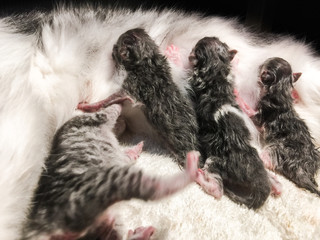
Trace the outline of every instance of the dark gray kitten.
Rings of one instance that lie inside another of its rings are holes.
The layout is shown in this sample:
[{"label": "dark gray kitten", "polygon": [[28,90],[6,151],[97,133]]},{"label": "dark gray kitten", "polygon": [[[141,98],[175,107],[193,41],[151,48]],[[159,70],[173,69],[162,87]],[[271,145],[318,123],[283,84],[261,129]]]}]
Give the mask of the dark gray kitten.
[{"label": "dark gray kitten", "polygon": [[242,112],[236,102],[234,93],[233,77],[230,70],[232,68],[230,63],[236,51],[230,51],[227,45],[214,37],[205,37],[198,42],[190,55],[189,59],[193,66],[193,75],[189,81],[191,88],[190,95],[194,102],[199,126],[199,138],[201,149],[201,153],[206,159],[204,170],[198,180],[199,184],[203,186],[206,191],[216,197],[221,197],[223,190],[229,198],[238,203],[245,204],[247,207],[255,209],[260,207],[265,201],[270,194],[271,184],[266,170],[255,148],[251,146],[252,137],[245,123]]},{"label": "dark gray kitten", "polygon": [[127,72],[127,77],[124,81],[123,86],[125,92],[144,105],[143,111],[148,121],[157,132],[167,147],[171,150],[179,164],[183,167],[186,153],[189,151],[198,149],[197,133],[198,129],[195,113],[189,101],[179,90],[175,83],[173,82],[168,63],[166,57],[160,54],[159,48],[146,32],[142,29],[137,28],[128,31],[121,35],[114,46],[112,55],[118,68],[124,68]]},{"label": "dark gray kitten", "polygon": [[[92,239],[93,233],[97,234],[95,229],[100,229],[103,236],[98,239],[110,239],[102,232],[111,227],[103,220],[109,218],[103,214],[110,205],[117,201],[137,198],[145,200],[162,198],[181,189],[195,179],[197,172],[198,153],[190,152],[187,156],[186,171],[180,173],[168,178],[146,176],[142,171],[133,166],[133,159],[137,158],[143,148],[141,143],[125,152],[121,151],[117,138],[112,131],[121,111],[121,105],[115,104],[96,113],[87,113],[73,118],[64,124],[57,132],[54,138],[51,152],[47,160],[33,199],[33,205],[30,211],[27,222],[23,230],[23,239],[53,239],[77,239],[89,232],[89,236],[82,239]],[[141,234],[140,230],[141,239],[150,239],[150,228]],[[112,239],[118,239],[116,233]],[[131,238],[135,239],[135,232]]]},{"label": "dark gray kitten", "polygon": [[320,155],[313,142],[307,126],[294,110],[293,101],[291,94],[293,87],[293,83],[299,78],[301,74],[293,74],[290,64],[285,60],[281,58],[270,58],[263,63],[260,69],[260,83],[262,96],[257,106],[257,113],[254,119],[257,124],[262,130],[266,144],[262,157],[267,167],[280,173],[292,181],[298,186],[306,189],[313,193],[320,195],[320,191],[316,188],[318,187],[314,177],[320,166]]},{"label": "dark gray kitten", "polygon": [[137,28],[128,31],[122,34],[114,46],[112,55],[118,70],[122,72],[123,68],[127,72],[127,76],[122,86],[123,90],[99,102],[90,104],[82,103],[78,105],[78,108],[87,112],[92,112],[97,110],[104,105],[109,103],[115,96],[122,95],[129,95],[136,101],[142,104],[141,108],[146,119],[151,126],[156,131],[156,135],[160,137],[161,144],[165,145],[175,157],[179,165],[183,167],[186,153],[191,150],[197,150],[198,146],[197,133],[198,127],[194,110],[188,98],[183,95],[173,81],[168,63],[166,57],[161,54],[157,45],[143,29]]}]

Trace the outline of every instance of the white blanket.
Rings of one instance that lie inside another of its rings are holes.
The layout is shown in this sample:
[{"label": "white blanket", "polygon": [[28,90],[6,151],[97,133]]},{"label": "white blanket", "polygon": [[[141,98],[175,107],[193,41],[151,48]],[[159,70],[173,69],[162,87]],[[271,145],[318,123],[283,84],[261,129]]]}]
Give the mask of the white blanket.
[{"label": "white blanket", "polygon": [[[249,210],[247,207],[238,205],[230,200],[224,195],[219,201],[208,195],[195,183],[178,193],[165,199],[153,202],[146,202],[139,200],[135,200],[125,201],[117,203],[110,208],[111,212],[115,214],[116,218],[116,227],[125,237],[128,229],[134,229],[140,226],[154,226],[156,229],[152,239],[166,240],[211,240],[215,239],[228,240],[315,240],[320,239],[320,198],[315,195],[296,187],[293,183],[281,176],[277,175],[283,186],[283,192],[281,196],[276,198],[270,196],[262,207],[257,210]],[[168,156],[151,154],[144,152],[138,160],[136,164],[150,174],[170,175],[181,170]]]}]

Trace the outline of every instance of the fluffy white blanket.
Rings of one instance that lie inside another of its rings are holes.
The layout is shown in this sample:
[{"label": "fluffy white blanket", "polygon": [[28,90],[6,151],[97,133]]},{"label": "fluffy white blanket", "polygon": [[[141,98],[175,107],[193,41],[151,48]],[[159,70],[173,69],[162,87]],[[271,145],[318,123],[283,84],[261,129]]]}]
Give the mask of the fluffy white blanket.
[{"label": "fluffy white blanket", "polygon": [[[195,183],[178,193],[172,196],[162,200],[154,202],[146,202],[138,200],[133,200],[116,203],[109,209],[116,217],[116,227],[125,237],[128,230],[141,226],[153,225],[156,229],[152,239],[171,240],[182,239],[199,240],[211,240],[215,239],[232,240],[254,240],[258,239],[263,240],[313,240],[320,239],[320,198],[304,190],[298,188],[291,182],[279,175],[276,175],[283,186],[283,192],[280,197],[274,198],[270,196],[262,207],[255,211],[239,205],[233,202],[224,195],[220,200],[216,200],[211,196],[208,195]],[[150,174],[170,175],[181,170],[168,156],[162,155],[157,155],[144,152],[138,160],[136,164]]]}]

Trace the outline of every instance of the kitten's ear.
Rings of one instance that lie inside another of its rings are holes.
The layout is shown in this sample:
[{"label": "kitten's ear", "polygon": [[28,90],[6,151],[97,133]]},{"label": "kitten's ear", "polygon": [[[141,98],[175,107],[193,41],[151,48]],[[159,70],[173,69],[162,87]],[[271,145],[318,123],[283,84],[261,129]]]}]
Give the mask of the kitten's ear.
[{"label": "kitten's ear", "polygon": [[230,50],[229,53],[229,57],[230,61],[232,61],[234,57],[237,53],[239,51],[235,50]]},{"label": "kitten's ear", "polygon": [[295,82],[299,79],[302,74],[303,73],[299,72],[297,73],[293,73],[293,82]]}]

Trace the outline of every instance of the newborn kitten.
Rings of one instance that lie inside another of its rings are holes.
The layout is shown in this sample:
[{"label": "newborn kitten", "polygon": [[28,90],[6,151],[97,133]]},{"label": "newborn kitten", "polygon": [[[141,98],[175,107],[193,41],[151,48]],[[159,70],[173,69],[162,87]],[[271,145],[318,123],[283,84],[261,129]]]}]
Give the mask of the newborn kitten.
[{"label": "newborn kitten", "polygon": [[284,59],[275,57],[266,60],[260,68],[260,82],[262,96],[257,106],[257,113],[254,118],[256,123],[262,130],[266,142],[266,146],[262,154],[262,158],[268,168],[279,172],[292,181],[298,186],[306,189],[313,193],[320,195],[320,191],[316,188],[318,187],[314,177],[320,166],[320,155],[314,144],[307,126],[304,122],[298,115],[294,109],[292,96],[293,82],[297,81],[302,73],[293,74],[290,64]]},{"label": "newborn kitten", "polygon": [[128,31],[121,35],[114,46],[112,56],[118,68],[124,68],[127,72],[127,77],[124,81],[123,88],[127,94],[143,104],[143,110],[146,117],[149,122],[163,141],[172,152],[181,166],[184,165],[185,154],[189,151],[198,149],[197,134],[198,128],[195,113],[188,99],[182,95],[175,83],[173,82],[168,63],[166,57],[160,54],[159,48],[144,30],[136,28]]},{"label": "newborn kitten", "polygon": [[[142,150],[142,142],[124,153],[120,148],[117,138],[112,131],[119,116],[122,108],[120,104],[115,104],[96,113],[87,113],[74,117],[63,125],[56,133],[50,154],[46,161],[45,166],[33,199],[33,205],[23,231],[23,239],[77,239],[88,233],[92,234],[96,229],[100,229],[104,223],[110,230],[110,217],[103,214],[109,206],[117,201],[135,198],[146,200],[158,199],[169,195],[181,189],[193,181],[197,174],[198,153],[194,152],[187,153],[186,171],[180,173],[173,176],[164,178],[146,175],[140,170],[133,166],[133,160],[137,158]],[[135,239],[136,235],[144,237],[140,239],[149,239],[151,233],[150,228],[140,229],[130,234],[130,239]]]},{"label": "newborn kitten", "polygon": [[193,74],[189,81],[191,87],[190,94],[195,104],[195,108],[199,125],[199,138],[201,149],[201,153],[206,159],[205,166],[198,179],[198,183],[209,193],[219,198],[224,191],[229,198],[237,203],[245,204],[247,207],[255,209],[260,207],[265,201],[270,194],[271,186],[270,180],[256,149],[251,146],[252,137],[245,123],[245,115],[240,109],[236,102],[234,94],[233,77],[231,73],[231,67],[230,63],[236,53],[236,50],[230,51],[228,46],[217,38],[213,37],[205,37],[198,42],[188,58],[193,66]]}]

